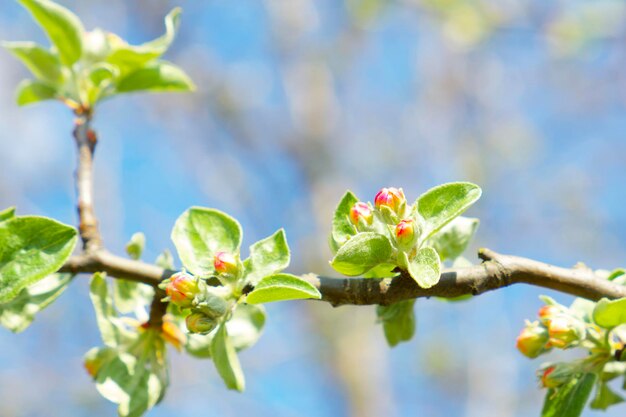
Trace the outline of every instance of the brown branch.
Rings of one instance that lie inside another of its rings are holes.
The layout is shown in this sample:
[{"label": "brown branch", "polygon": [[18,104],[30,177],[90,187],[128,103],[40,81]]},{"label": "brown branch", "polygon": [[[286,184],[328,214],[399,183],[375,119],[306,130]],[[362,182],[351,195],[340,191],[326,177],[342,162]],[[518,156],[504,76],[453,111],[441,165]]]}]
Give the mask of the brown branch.
[{"label": "brown branch", "polygon": [[[563,268],[520,257],[499,254],[487,249],[480,249],[479,256],[484,262],[475,266],[444,271],[438,284],[428,289],[421,288],[406,274],[390,279],[338,278],[321,277],[311,274],[302,276],[320,290],[322,296],[322,300],[336,306],[349,304],[356,305],[392,304],[403,300],[426,297],[454,298],[465,295],[477,295],[514,284],[523,283],[550,289],[595,301],[604,297],[612,299],[626,297],[626,287],[597,277],[592,271],[586,268]],[[74,273],[104,271],[110,276],[147,283],[155,286],[174,272],[152,265],[115,256],[103,250],[72,257],[60,271]]]},{"label": "brown branch", "polygon": [[97,139],[95,132],[90,127],[91,117],[91,111],[81,107],[75,111],[77,117],[75,121],[75,125],[73,133],[77,148],[77,164],[75,176],[77,197],[77,208],[79,224],[79,230],[83,245],[84,251],[93,251],[102,248],[102,239],[98,227],[97,219],[94,211],[93,194],[93,160]]}]

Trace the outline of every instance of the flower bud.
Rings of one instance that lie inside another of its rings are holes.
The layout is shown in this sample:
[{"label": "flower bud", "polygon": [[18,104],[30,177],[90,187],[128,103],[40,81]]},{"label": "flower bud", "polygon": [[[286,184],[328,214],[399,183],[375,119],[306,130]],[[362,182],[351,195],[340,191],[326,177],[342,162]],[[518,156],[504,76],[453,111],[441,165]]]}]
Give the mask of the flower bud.
[{"label": "flower bud", "polygon": [[406,247],[410,247],[414,245],[417,239],[417,228],[414,220],[410,219],[406,219],[400,221],[395,228],[395,232],[396,240],[400,246]]},{"label": "flower bud", "polygon": [[532,324],[528,324],[520,333],[516,341],[516,347],[521,353],[530,358],[535,358],[548,349],[546,345],[549,339],[549,335],[547,329],[536,322]]},{"label": "flower bud", "polygon": [[548,329],[549,335],[549,341],[550,345],[557,348],[566,349],[576,344],[584,338],[585,334],[585,327],[575,319],[564,315],[559,315],[551,319]]},{"label": "flower bud", "polygon": [[404,214],[406,207],[406,199],[402,190],[391,187],[381,189],[376,195],[374,201],[375,205],[378,210],[385,211],[384,208],[388,209],[394,214],[401,218]]},{"label": "flower bud", "polygon": [[192,333],[199,333],[204,334],[208,333],[214,329],[217,325],[217,320],[214,319],[207,316],[202,313],[194,312],[187,316],[185,321],[188,331]]},{"label": "flower bud", "polygon": [[549,326],[552,319],[553,318],[563,313],[563,309],[555,305],[545,305],[539,309],[538,314],[539,319],[544,326]]},{"label": "flower bud", "polygon": [[577,371],[576,366],[568,363],[558,363],[539,369],[537,375],[539,378],[541,387],[546,388],[556,388],[563,385],[572,379],[572,378]]},{"label": "flower bud", "polygon": [[237,276],[239,271],[239,266],[237,258],[232,254],[228,252],[220,252],[215,253],[214,262],[214,267],[217,273],[220,274],[233,276]]},{"label": "flower bud", "polygon": [[166,293],[172,303],[182,308],[190,307],[194,298],[200,291],[197,278],[194,277],[184,272],[180,272],[173,275],[170,278],[165,288]]},{"label": "flower bud", "polygon": [[357,228],[360,224],[371,225],[373,221],[373,213],[369,205],[363,202],[357,202],[350,210],[349,216],[351,221]]}]

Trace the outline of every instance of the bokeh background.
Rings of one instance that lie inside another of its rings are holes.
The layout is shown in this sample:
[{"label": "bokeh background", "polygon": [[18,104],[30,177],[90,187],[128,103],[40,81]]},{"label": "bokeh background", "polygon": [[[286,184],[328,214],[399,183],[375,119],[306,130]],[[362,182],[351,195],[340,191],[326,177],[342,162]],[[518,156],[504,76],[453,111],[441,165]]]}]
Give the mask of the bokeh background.
[{"label": "bokeh background", "polygon": [[[401,186],[411,200],[431,186],[454,180],[470,180],[483,186],[483,199],[468,213],[483,220],[468,257],[472,260],[479,245],[568,267],[581,260],[593,268],[611,268],[626,264],[626,3],[618,0],[519,1],[509,0],[224,0],[64,0],[83,20],[87,28],[104,27],[138,44],[163,32],[162,17],[175,5],[185,8],[180,33],[167,58],[182,66],[199,85],[196,94],[127,96],[102,104],[94,122],[100,136],[96,162],[97,210],[107,247],[119,253],[133,232],[144,231],[148,239],[145,259],[154,259],[163,248],[172,248],[168,233],[178,215],[191,205],[213,206],[236,216],[243,225],[245,246],[284,226],[294,255],[290,273],[318,272],[329,275],[327,238],[333,208],[347,188],[369,201],[381,186]],[[172,352],[172,384],[166,397],[150,416],[429,416],[504,417],[539,416],[543,393],[537,388],[533,373],[541,360],[530,361],[516,352],[513,342],[525,318],[535,316],[541,290],[518,285],[457,304],[422,299],[417,303],[418,333],[412,342],[388,349],[372,307],[333,307],[313,301],[268,305],[269,321],[260,343],[241,355],[248,386],[244,395],[227,391],[210,363]],[[80,279],[22,335],[0,330],[0,417],[114,416],[115,406],[100,398],[82,366],[82,354],[100,342],[87,294],[88,279]],[[71,114],[57,102],[18,109],[13,100],[14,87],[28,72],[4,50],[0,55],[0,208],[16,204],[19,212],[46,215],[75,224],[73,176],[74,158]],[[0,40],[47,40],[26,12],[11,0],[0,2]],[[586,411],[585,416],[624,416],[624,403],[605,413]],[[567,296],[546,292],[566,304],[572,300]]]}]

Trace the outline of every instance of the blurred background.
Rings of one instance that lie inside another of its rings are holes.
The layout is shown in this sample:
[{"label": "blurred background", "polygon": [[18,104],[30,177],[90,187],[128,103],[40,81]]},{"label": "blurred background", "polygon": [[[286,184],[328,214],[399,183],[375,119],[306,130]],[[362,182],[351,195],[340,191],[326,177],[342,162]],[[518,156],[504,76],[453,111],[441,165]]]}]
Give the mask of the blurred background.
[{"label": "blurred background", "polygon": [[[151,260],[171,244],[168,233],[179,214],[191,205],[213,206],[238,217],[244,228],[244,247],[284,226],[294,255],[290,273],[316,272],[331,276],[327,241],[333,209],[347,188],[369,201],[381,186],[402,186],[410,201],[432,185],[455,180],[474,181],[483,187],[483,198],[467,213],[483,221],[467,257],[474,260],[478,245],[565,266],[581,261],[596,269],[626,265],[626,4],[620,0],[567,1],[511,0],[239,0],[235,1],[149,0],[63,0],[90,28],[103,27],[139,44],[163,33],[163,16],[175,5],[185,9],[180,33],[167,58],[185,69],[199,86],[196,94],[124,96],[102,105],[94,118],[100,138],[96,161],[96,208],[107,247],[119,253],[132,233],[143,230],[148,241],[144,259]],[[524,319],[535,316],[543,292],[566,304],[572,297],[517,285],[458,304],[423,299],[417,302],[418,332],[413,341],[389,350],[371,307],[333,307],[319,302],[296,302],[268,305],[269,320],[261,342],[241,355],[248,386],[244,395],[226,391],[211,362],[194,360],[172,351],[171,386],[164,400],[149,416],[427,416],[504,417],[539,416],[543,399],[533,373],[543,359],[532,361],[520,356],[513,345]],[[100,398],[82,366],[82,355],[91,347],[101,344],[88,297],[88,278],[80,279],[25,332],[16,336],[0,328],[0,417],[114,416],[115,406]],[[70,112],[55,102],[18,109],[13,100],[14,87],[28,72],[3,49],[0,54],[0,208],[17,205],[19,214],[41,214],[75,224],[73,174],[75,157]],[[0,2],[0,40],[47,40],[25,11],[14,2]],[[624,416],[626,407],[623,403],[605,413],[585,411],[586,416]]]}]

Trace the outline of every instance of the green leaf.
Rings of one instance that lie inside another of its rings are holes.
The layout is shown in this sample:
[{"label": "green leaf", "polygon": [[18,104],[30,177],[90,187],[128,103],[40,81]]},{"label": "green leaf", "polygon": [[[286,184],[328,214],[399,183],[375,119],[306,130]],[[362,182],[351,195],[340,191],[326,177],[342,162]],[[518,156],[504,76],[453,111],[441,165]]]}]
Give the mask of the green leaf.
[{"label": "green leaf", "polygon": [[602,380],[597,386],[596,393],[595,397],[590,404],[590,408],[595,409],[606,410],[609,406],[617,404],[624,402],[624,399],[619,395],[610,389],[610,387]]},{"label": "green leaf", "polygon": [[615,300],[610,300],[606,298],[603,298],[598,301],[593,312],[593,319],[596,324],[602,327],[609,329],[617,326],[626,323],[626,298],[623,298]]},{"label": "green leaf", "polygon": [[419,197],[416,202],[418,212],[425,222],[425,226],[422,237],[425,240],[443,227],[448,223],[468,209],[471,205],[479,199],[481,195],[481,188],[474,184],[465,182],[458,182],[444,184],[430,189]]},{"label": "green leaf", "polygon": [[145,311],[145,307],[149,305],[154,295],[154,289],[149,285],[133,281],[122,279],[117,279],[113,281],[113,298],[117,309],[123,314],[134,312],[140,314],[139,311]]},{"label": "green leaf", "polygon": [[23,63],[31,72],[36,78],[46,83],[54,85],[60,82],[62,78],[62,74],[59,60],[57,56],[41,46],[33,42],[3,42],[2,46],[7,49]]},{"label": "green leaf", "polygon": [[415,258],[409,262],[408,271],[411,276],[421,288],[430,288],[439,282],[441,271],[441,263],[437,251],[430,247],[424,247],[419,250]]},{"label": "green leaf", "polygon": [[340,273],[350,276],[354,276],[362,274],[382,263],[388,263],[392,253],[392,247],[391,243],[387,237],[383,235],[375,233],[368,232],[358,234],[346,242],[338,251],[334,258],[331,262],[331,266]]},{"label": "green leaf", "polygon": [[280,229],[272,235],[264,239],[257,242],[250,246],[250,256],[244,263],[247,277],[246,278],[247,282],[254,286],[257,284],[260,279],[266,276],[280,272],[288,266],[290,261],[290,253],[285,234],[284,229]]},{"label": "green leaf", "polygon": [[360,200],[350,191],[347,191],[339,203],[335,211],[332,226],[332,230],[330,238],[330,244],[334,254],[335,253],[350,238],[358,232],[355,227],[351,222],[349,218],[350,209]]},{"label": "green leaf", "polygon": [[233,253],[238,253],[241,244],[242,234],[240,225],[235,219],[218,210],[198,207],[192,207],[182,214],[175,223],[171,236],[180,258],[185,268],[195,275],[210,275],[214,270],[213,262],[216,252],[221,251]]},{"label": "green leaf", "polygon": [[606,279],[610,281],[612,281],[619,277],[624,275],[625,273],[626,275],[626,270],[622,268],[617,268],[610,272]]},{"label": "green leaf", "polygon": [[37,313],[45,308],[58,298],[67,287],[72,279],[72,274],[54,274],[45,278],[31,286],[21,290],[18,296],[7,302],[0,304],[0,324],[15,333],[23,332],[33,321]]},{"label": "green leaf", "polygon": [[455,259],[461,255],[466,249],[471,239],[475,233],[479,224],[479,220],[475,218],[470,218],[459,216],[445,226],[431,238],[433,247],[437,250],[442,260]]},{"label": "green leaf", "polygon": [[57,93],[56,89],[39,81],[31,80],[23,80],[18,85],[16,89],[16,103],[20,106],[37,103],[38,102],[57,98]]},{"label": "green leaf", "polygon": [[387,306],[378,306],[376,311],[379,320],[382,324],[386,340],[391,348],[402,342],[411,340],[415,332],[416,326],[414,308],[415,300],[406,300]]},{"label": "green leaf", "polygon": [[376,266],[365,273],[363,275],[364,278],[386,278],[393,277],[399,274],[399,272],[396,272],[397,265],[390,263],[384,263]]},{"label": "green leaf", "polygon": [[157,61],[148,64],[130,73],[119,80],[116,87],[116,92],[121,93],[127,93],[140,91],[163,92],[186,92],[195,90],[195,86],[187,74],[180,68],[166,61]]},{"label": "green leaf", "polygon": [[0,222],[2,222],[10,219],[16,216],[15,215],[16,208],[13,206],[1,211],[0,212]]},{"label": "green leaf", "polygon": [[315,286],[303,279],[294,275],[286,274],[275,274],[263,278],[256,286],[254,290],[247,295],[246,300],[247,304],[256,304],[280,301],[303,299],[320,299],[321,295]]},{"label": "green leaf", "polygon": [[155,261],[155,264],[160,267],[166,269],[173,270],[175,269],[173,257],[171,253],[168,249],[166,249],[159,255]]},{"label": "green leaf", "polygon": [[180,22],[181,9],[177,7],[171,11],[165,18],[166,33],[160,37],[152,41],[137,46],[129,45],[124,42],[113,43],[112,48],[113,49],[107,60],[109,62],[120,67],[125,73],[143,66],[147,63],[159,57],[165,53],[173,41],[177,32]]},{"label": "green leaf", "polygon": [[145,247],[145,234],[139,232],[132,235],[130,241],[127,243],[125,248],[127,253],[132,259],[136,260],[140,259]]},{"label": "green leaf", "polygon": [[13,298],[24,288],[57,271],[72,253],[77,239],[77,231],[73,228],[45,217],[29,216],[18,216],[0,223],[0,302],[6,302]]},{"label": "green leaf", "polygon": [[589,397],[596,379],[596,374],[587,373],[578,378],[574,378],[564,385],[556,389],[549,389],[546,394],[545,400],[541,416],[544,417],[576,417],[580,416]]},{"label": "green leaf", "polygon": [[104,275],[101,273],[95,273],[91,281],[90,288],[90,297],[92,301],[96,315],[97,322],[103,341],[107,346],[116,347],[125,343],[134,338],[134,334],[127,330],[123,323],[118,316],[113,304]]},{"label": "green leaf", "polygon": [[242,392],[245,387],[245,382],[243,373],[234,347],[228,336],[226,327],[223,323],[218,329],[211,343],[211,356],[218,372],[222,378],[227,388]]},{"label": "green leaf", "polygon": [[61,62],[67,66],[70,66],[80,59],[82,52],[82,36],[84,29],[82,24],[79,18],[67,9],[49,0],[18,0],[22,5],[29,10],[33,17],[43,29],[58,51]]}]

